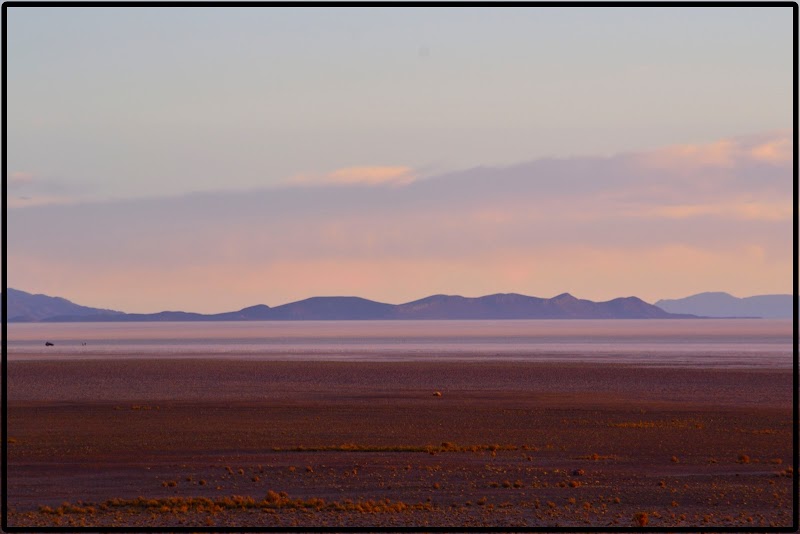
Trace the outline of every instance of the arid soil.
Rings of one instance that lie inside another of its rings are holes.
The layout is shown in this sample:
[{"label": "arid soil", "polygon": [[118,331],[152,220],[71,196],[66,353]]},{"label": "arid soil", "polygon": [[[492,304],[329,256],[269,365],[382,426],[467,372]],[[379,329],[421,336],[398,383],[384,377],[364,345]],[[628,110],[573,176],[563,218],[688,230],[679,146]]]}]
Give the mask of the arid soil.
[{"label": "arid soil", "polygon": [[740,526],[790,526],[792,504],[792,371],[639,367],[617,365],[501,362],[293,362],[176,360],[10,361],[8,371],[8,493],[10,526],[360,526]]}]

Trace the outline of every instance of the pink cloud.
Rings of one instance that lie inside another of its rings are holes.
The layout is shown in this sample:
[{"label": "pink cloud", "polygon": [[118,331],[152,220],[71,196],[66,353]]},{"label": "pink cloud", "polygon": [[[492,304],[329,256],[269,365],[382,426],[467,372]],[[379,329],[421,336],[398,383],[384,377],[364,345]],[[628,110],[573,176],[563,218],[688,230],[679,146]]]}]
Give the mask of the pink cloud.
[{"label": "pink cloud", "polygon": [[403,166],[357,166],[339,169],[322,175],[302,174],[293,177],[288,181],[294,184],[317,185],[326,184],[349,185],[405,185],[415,181],[417,177],[411,168]]},{"label": "pink cloud", "polygon": [[49,205],[59,205],[74,204],[80,202],[80,199],[70,197],[54,196],[40,196],[19,196],[13,197],[9,196],[7,200],[7,204],[9,208],[20,208]]},{"label": "pink cloud", "polygon": [[690,171],[706,168],[715,168],[730,169],[742,164],[757,162],[765,162],[777,165],[790,165],[792,161],[792,134],[788,131],[781,131],[766,135],[724,139],[712,143],[675,145],[639,154],[630,155],[631,159],[642,167],[665,169],[679,171]]},{"label": "pink cloud", "polygon": [[630,210],[625,214],[640,217],[650,217],[672,219],[688,219],[698,217],[713,216],[731,219],[758,221],[791,221],[793,214],[793,207],[790,199],[786,200],[758,201],[743,200],[712,203],[695,203],[660,205],[638,208]]},{"label": "pink cloud", "polygon": [[791,163],[793,158],[792,147],[792,137],[788,134],[778,138],[761,143],[751,148],[750,155],[754,160],[763,161],[774,164],[784,164]]},{"label": "pink cloud", "polygon": [[11,187],[19,186],[31,183],[34,177],[32,173],[24,171],[16,171],[8,174],[8,186]]}]

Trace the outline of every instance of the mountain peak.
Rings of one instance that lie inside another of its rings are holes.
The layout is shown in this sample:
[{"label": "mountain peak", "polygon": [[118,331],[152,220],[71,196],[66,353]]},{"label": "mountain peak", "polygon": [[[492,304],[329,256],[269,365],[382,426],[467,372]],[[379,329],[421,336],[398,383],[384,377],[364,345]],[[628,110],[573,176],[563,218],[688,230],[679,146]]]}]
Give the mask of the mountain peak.
[{"label": "mountain peak", "polygon": [[239,312],[262,312],[271,309],[268,305],[263,304],[259,304],[257,305],[252,306],[244,308]]}]

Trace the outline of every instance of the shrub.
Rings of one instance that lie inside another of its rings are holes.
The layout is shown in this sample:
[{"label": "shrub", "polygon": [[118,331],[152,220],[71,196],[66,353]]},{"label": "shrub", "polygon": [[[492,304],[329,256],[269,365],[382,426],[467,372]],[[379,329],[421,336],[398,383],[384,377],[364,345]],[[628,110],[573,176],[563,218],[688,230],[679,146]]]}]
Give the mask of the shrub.
[{"label": "shrub", "polygon": [[645,512],[637,512],[634,516],[634,520],[636,524],[640,527],[644,527],[648,525],[649,519],[649,515]]}]

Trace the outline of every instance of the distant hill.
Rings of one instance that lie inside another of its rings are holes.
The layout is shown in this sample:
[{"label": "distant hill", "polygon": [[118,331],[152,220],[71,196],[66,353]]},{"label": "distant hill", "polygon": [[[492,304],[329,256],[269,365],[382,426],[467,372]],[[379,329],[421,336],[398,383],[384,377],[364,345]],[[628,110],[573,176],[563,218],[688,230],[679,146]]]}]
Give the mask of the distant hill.
[{"label": "distant hill", "polygon": [[35,321],[44,322],[71,322],[186,321],[301,320],[382,320],[475,319],[648,319],[694,317],[690,315],[669,313],[636,297],[619,298],[604,302],[596,302],[576,298],[567,293],[548,299],[515,294],[497,294],[474,298],[445,295],[435,295],[400,305],[387,304],[356,297],[315,297],[274,307],[257,305],[237,311],[214,314],[202,314],[179,311],[166,311],[149,314],[131,314],[76,305],[64,299],[26,293],[9,288],[9,322]]},{"label": "distant hill", "polygon": [[724,292],[706,292],[680,299],[668,300],[660,300],[654,304],[662,309],[671,313],[685,313],[713,317],[750,317],[773,318],[793,318],[793,296],[784,294],[780,295],[762,295],[743,298],[738,298]]},{"label": "distant hill", "polygon": [[395,318],[406,319],[590,319],[613,318],[669,318],[670,314],[635,297],[621,298],[606,302],[595,302],[576,298],[567,293],[548,299],[533,297],[513,294],[497,294],[474,298],[469,298],[458,296],[436,295],[401,305],[396,307]]},{"label": "distant hill", "polygon": [[111,310],[87,307],[75,304],[63,298],[37,294],[33,294],[14,289],[8,287],[7,294],[8,322],[33,322],[60,316],[67,317],[105,317],[126,315],[121,312]]}]

